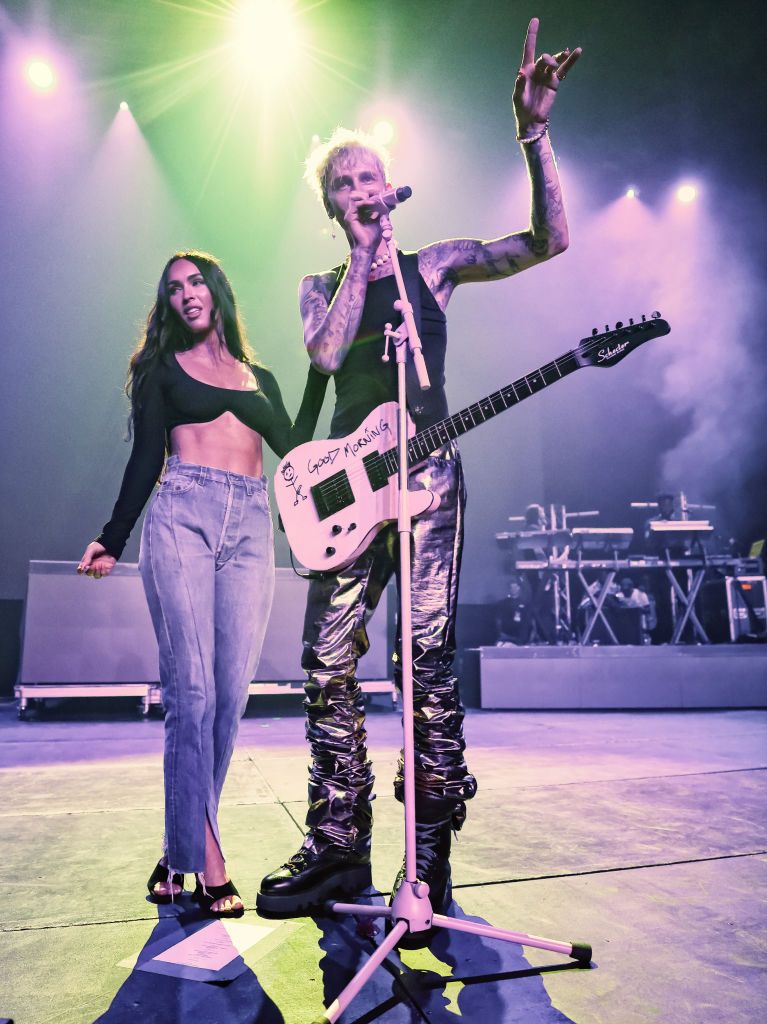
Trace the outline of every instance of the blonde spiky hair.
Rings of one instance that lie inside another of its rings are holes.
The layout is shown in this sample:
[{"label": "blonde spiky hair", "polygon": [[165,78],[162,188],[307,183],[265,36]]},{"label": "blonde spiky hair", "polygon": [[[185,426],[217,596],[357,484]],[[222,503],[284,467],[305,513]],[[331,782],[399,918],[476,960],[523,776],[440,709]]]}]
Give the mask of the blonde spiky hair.
[{"label": "blonde spiky hair", "polygon": [[315,146],[306,160],[304,178],[329,213],[327,196],[331,170],[338,161],[348,158],[353,150],[358,149],[370,152],[380,164],[384,179],[388,181],[388,170],[390,162],[390,156],[387,150],[374,136],[358,130],[351,130],[338,126],[327,141]]}]

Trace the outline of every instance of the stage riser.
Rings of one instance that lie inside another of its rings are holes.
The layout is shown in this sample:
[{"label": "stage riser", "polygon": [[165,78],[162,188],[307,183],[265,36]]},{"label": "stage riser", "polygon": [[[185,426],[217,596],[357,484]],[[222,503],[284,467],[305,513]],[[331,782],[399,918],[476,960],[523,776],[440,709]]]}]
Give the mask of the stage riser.
[{"label": "stage riser", "polygon": [[480,648],[481,707],[497,709],[683,709],[721,707],[767,707],[767,647],[654,647]]},{"label": "stage riser", "polygon": [[[29,575],[19,684],[155,683],[159,678],[157,645],[136,563],[118,563],[107,581],[97,583],[77,577],[74,562],[31,561]],[[288,569],[277,569],[273,608],[255,680],[268,681],[303,681],[305,674],[300,666],[301,640],[308,582]],[[389,677],[391,669],[387,656],[387,601],[385,596],[367,627],[372,649],[361,663],[360,678],[382,680]]]}]

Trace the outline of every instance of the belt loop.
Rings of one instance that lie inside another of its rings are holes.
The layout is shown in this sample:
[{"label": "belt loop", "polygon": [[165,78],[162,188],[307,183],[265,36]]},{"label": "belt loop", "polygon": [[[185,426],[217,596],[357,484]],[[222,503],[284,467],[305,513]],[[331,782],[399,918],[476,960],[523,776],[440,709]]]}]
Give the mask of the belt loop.
[{"label": "belt loop", "polygon": [[200,465],[198,475],[198,480],[201,485],[203,485],[206,483],[208,476],[208,472],[207,467]]}]

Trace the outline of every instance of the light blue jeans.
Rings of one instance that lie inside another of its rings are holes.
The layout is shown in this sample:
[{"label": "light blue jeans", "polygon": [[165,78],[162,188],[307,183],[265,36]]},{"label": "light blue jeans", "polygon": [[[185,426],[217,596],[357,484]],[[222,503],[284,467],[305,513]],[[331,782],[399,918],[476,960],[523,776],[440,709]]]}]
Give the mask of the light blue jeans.
[{"label": "light blue jeans", "polygon": [[248,692],[260,655],[274,591],[273,531],[266,480],[185,463],[173,455],[167,461],[163,479],[147,511],[142,533],[139,566],[159,647],[161,684],[166,715],[164,765],[166,854],[174,872],[204,872],[206,816],[220,848],[217,818],[218,805]]}]

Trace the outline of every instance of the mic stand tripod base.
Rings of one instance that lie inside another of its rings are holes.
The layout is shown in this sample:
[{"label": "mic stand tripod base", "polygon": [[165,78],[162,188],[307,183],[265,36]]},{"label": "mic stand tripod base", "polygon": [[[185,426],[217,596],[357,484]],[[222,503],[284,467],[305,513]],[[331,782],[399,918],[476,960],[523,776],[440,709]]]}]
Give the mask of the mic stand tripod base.
[{"label": "mic stand tripod base", "polygon": [[434,927],[446,929],[553,951],[574,959],[583,967],[587,967],[593,958],[590,944],[578,942],[570,943],[498,928],[478,922],[433,914],[428,896],[429,888],[426,883],[402,881],[390,907],[343,903],[330,901],[325,905],[328,912],[354,916],[358,918],[383,918],[395,922],[391,929],[360,970],[320,1017],[316,1018],[311,1024],[334,1024],[364,986],[377,968],[408,932],[416,933]]},{"label": "mic stand tripod base", "polygon": [[398,888],[390,906],[386,907],[363,904],[353,904],[330,901],[326,902],[326,908],[329,912],[337,914],[349,914],[358,917],[384,918],[397,924],[403,923],[407,925],[405,930],[414,933],[430,930],[434,917],[429,896],[429,885],[422,881],[410,882],[403,880]]}]

